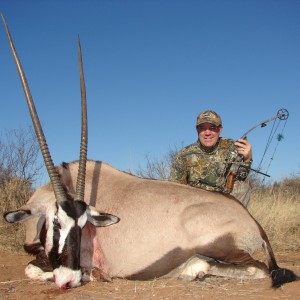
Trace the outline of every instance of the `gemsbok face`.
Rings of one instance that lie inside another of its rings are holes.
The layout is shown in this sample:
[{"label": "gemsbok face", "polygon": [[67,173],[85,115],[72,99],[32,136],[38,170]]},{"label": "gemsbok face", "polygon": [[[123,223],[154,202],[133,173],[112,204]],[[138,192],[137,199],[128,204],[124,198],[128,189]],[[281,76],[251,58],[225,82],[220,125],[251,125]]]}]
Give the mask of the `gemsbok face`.
[{"label": "gemsbok face", "polygon": [[45,237],[40,238],[53,269],[53,278],[58,286],[62,288],[75,287],[81,285],[80,251],[82,230],[88,220],[96,226],[108,226],[118,222],[120,218],[107,214],[102,214],[88,207],[84,200],[85,178],[87,154],[87,119],[86,96],[80,41],[78,37],[78,56],[80,79],[81,94],[82,120],[80,157],[75,197],[70,196],[65,190],[61,183],[56,169],[52,161],[43,131],[41,126],[24,72],[9,31],[7,24],[2,16],[8,39],[21,81],[24,91],[36,134],[43,156],[48,173],[50,177],[56,199],[55,203],[49,202],[46,207],[40,207],[36,209],[20,209],[14,212],[8,212],[4,216],[7,221],[12,223],[17,221],[21,221],[30,217],[43,213],[45,217]]}]

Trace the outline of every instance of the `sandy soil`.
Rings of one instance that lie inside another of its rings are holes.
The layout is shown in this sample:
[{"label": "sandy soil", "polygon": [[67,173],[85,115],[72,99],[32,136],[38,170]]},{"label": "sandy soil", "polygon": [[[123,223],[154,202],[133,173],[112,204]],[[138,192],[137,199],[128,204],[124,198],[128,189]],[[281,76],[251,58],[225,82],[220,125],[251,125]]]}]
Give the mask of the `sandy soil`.
[{"label": "sandy soil", "polygon": [[[174,300],[183,299],[187,300],[192,299],[222,299],[226,300],[247,299],[282,299],[287,300],[300,299],[300,281],[287,284],[280,288],[275,290],[270,287],[271,283],[270,279],[246,281],[211,277],[204,280],[186,283],[176,280],[131,281],[120,279],[115,279],[112,283],[96,282],[92,282],[78,288],[64,291],[57,288],[53,282],[42,282],[32,281],[26,278],[24,274],[24,268],[31,259],[28,255],[24,254],[11,253],[0,251],[0,299],[20,299],[24,300],[45,299],[61,299],[65,300],[70,299],[111,299],[115,300],[132,299],[170,299]],[[300,276],[300,253],[292,253],[276,254],[279,265],[292,270]]]}]

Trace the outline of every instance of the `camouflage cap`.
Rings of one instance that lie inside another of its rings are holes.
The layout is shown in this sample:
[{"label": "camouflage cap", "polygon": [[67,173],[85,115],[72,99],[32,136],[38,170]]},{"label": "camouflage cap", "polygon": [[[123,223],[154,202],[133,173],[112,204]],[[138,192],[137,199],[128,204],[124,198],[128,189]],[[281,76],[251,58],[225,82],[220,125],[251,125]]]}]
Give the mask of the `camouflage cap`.
[{"label": "camouflage cap", "polygon": [[215,112],[211,110],[207,110],[202,112],[197,116],[197,121],[196,126],[200,125],[201,124],[206,122],[211,123],[217,126],[222,126],[222,121],[220,116]]}]

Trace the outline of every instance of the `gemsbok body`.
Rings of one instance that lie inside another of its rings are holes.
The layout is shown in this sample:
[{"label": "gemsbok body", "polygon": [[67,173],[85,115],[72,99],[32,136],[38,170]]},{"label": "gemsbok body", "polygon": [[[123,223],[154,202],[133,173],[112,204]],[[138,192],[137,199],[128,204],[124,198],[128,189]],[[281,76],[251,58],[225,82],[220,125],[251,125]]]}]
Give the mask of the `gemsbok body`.
[{"label": "gemsbok body", "polygon": [[[87,160],[87,128],[85,86],[83,74],[80,44],[78,40],[79,63],[82,103],[82,128],[80,158],[78,162],[64,163],[59,167],[54,167],[35,109],[27,82],[4,18],[2,17],[12,51],[21,80],[36,133],[51,182],[37,190],[25,205],[14,211],[5,213],[4,217],[9,223],[24,222],[26,229],[26,239],[24,247],[27,252],[36,255],[36,259],[26,267],[26,273],[31,279],[54,280],[59,288],[69,288],[79,286],[84,280],[97,279],[109,280],[115,277],[142,280],[157,278],[174,277],[185,280],[192,280],[210,275],[249,279],[271,277],[273,286],[277,287],[284,283],[299,279],[292,271],[278,267],[268,239],[263,229],[244,207],[233,197],[172,182],[139,178],[130,174],[115,169],[100,161]],[[266,252],[266,263],[255,260],[252,256],[255,252],[262,249]]]}]

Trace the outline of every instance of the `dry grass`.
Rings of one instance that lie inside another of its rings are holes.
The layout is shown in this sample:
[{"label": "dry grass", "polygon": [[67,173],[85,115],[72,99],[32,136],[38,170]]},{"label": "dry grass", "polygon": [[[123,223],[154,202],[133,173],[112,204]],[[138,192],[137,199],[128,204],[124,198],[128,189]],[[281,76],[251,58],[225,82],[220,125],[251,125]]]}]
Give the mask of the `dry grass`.
[{"label": "dry grass", "polygon": [[299,239],[300,233],[300,193],[299,188],[300,184],[300,180],[293,180],[285,180],[279,185],[266,189],[260,189],[252,191],[250,204],[248,208],[250,212],[262,226],[266,232],[273,248],[277,250],[281,250],[285,251],[288,250],[295,251],[300,249]]},{"label": "dry grass", "polygon": [[[15,179],[8,180],[4,180],[0,182],[0,210],[1,214],[8,211],[13,210],[25,204],[30,197],[32,193],[32,191],[28,183],[21,180]],[[23,224],[8,224],[2,217],[0,220],[0,249],[3,249],[11,251],[20,251],[23,249],[23,245],[25,238],[25,232]]]}]

